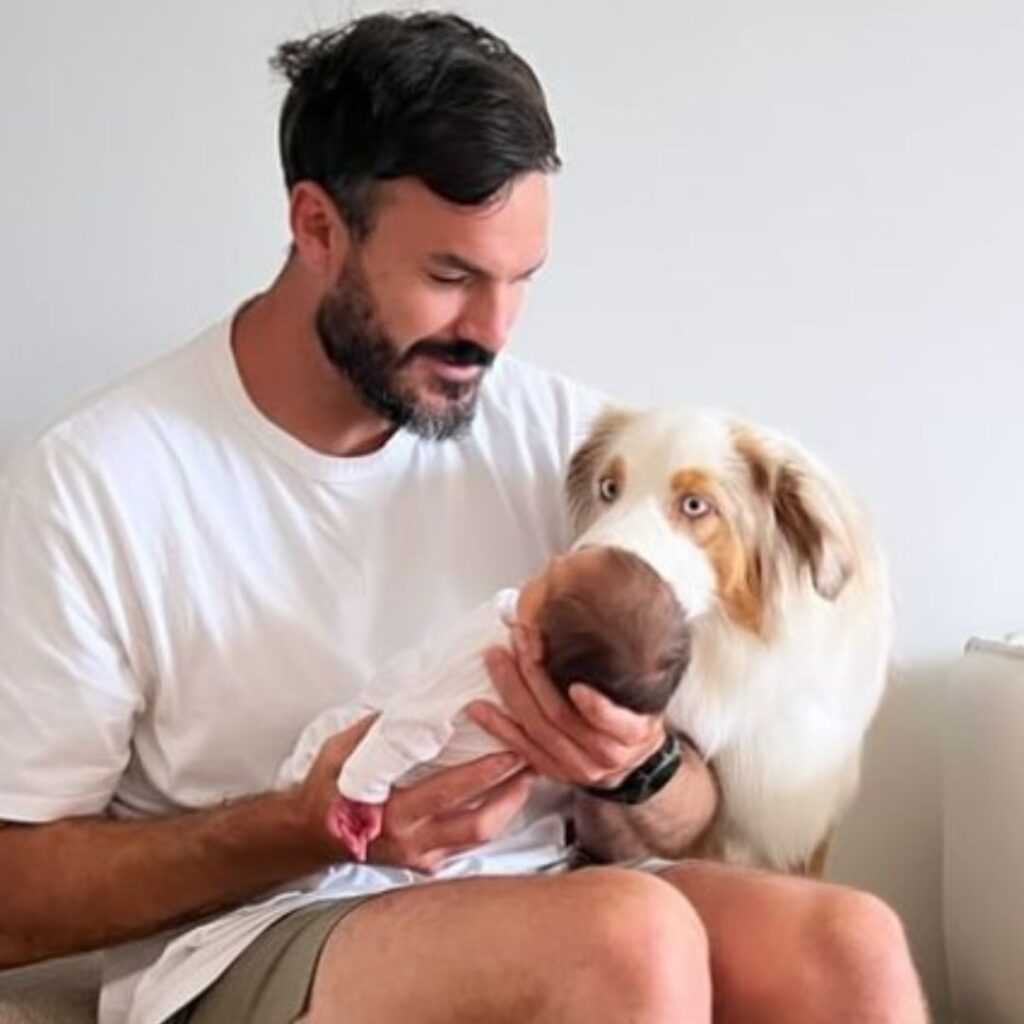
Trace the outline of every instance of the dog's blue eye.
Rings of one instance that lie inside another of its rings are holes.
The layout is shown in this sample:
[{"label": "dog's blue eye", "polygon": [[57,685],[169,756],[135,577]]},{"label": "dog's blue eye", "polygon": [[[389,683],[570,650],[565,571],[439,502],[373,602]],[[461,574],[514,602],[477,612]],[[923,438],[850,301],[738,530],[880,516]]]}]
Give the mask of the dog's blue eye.
[{"label": "dog's blue eye", "polygon": [[680,500],[679,505],[683,514],[689,518],[696,519],[703,517],[713,510],[709,502],[700,496],[695,494],[686,494]]},{"label": "dog's blue eye", "polygon": [[619,486],[616,480],[611,477],[607,477],[600,480],[598,486],[599,497],[606,502],[612,502],[618,497],[619,491]]}]

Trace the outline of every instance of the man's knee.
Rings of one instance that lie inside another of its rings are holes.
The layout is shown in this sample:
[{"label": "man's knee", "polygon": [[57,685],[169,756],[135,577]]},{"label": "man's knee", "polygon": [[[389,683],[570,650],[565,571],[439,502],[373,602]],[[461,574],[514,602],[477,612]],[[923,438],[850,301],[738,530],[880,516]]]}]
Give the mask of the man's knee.
[{"label": "man's knee", "polygon": [[575,901],[595,916],[598,927],[609,927],[621,934],[624,928],[634,928],[662,941],[681,942],[706,954],[707,935],[700,919],[689,900],[670,884],[655,875],[619,868],[588,868],[569,876],[567,880],[576,891]]},{"label": "man's knee", "polygon": [[[615,869],[593,869],[555,878],[451,882],[388,895],[363,907],[334,932],[323,953],[314,988],[311,1020],[335,1020],[340,1011],[374,1020],[477,1020],[545,1024],[618,1024],[625,1020],[643,1020],[649,1024],[710,1024],[710,976],[707,940],[701,923],[685,898],[658,878]],[[383,988],[375,982],[382,962],[390,965],[391,983]],[[423,948],[421,941],[432,933],[436,937]]]},{"label": "man's knee", "polygon": [[807,940],[816,951],[823,984],[845,993],[844,1001],[851,1011],[850,1019],[915,1024],[926,1019],[924,1004],[903,926],[897,914],[883,901],[869,894],[850,890],[833,890],[822,899],[814,915]]},{"label": "man's knee", "polygon": [[670,885],[656,877],[619,869],[594,869],[571,876],[575,905],[580,915],[571,926],[583,943],[581,962],[589,976],[612,998],[621,1002],[622,1020],[637,1015],[648,1021],[710,1022],[710,975],[707,934],[689,902]]}]

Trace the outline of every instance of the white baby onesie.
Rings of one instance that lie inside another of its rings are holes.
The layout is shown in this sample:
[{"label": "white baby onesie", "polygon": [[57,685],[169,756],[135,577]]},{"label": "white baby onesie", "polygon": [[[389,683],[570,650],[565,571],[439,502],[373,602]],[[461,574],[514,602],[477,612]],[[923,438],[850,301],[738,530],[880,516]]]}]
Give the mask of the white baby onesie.
[{"label": "white baby onesie", "polygon": [[518,590],[507,588],[466,616],[454,630],[389,659],[372,677],[359,701],[325,710],[304,730],[294,750],[279,772],[278,785],[281,789],[304,779],[324,742],[369,713],[381,714],[345,763],[338,782],[340,794],[354,801],[384,803],[393,785],[409,785],[444,767],[458,765],[504,748],[465,715],[465,706],[476,699],[500,700],[483,663],[484,652],[491,646],[510,646],[509,628],[515,619]]}]

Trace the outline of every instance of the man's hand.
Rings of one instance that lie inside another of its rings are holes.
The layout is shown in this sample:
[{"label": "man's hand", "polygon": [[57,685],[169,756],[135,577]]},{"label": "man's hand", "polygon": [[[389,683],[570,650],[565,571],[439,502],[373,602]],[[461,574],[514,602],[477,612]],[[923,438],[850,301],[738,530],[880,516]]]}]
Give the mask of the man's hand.
[{"label": "man's hand", "polygon": [[513,628],[514,653],[496,647],[485,653],[486,666],[508,712],[482,700],[469,705],[468,712],[472,720],[524,758],[537,773],[545,777],[575,785],[615,785],[661,746],[666,734],[661,716],[640,715],[618,706],[584,682],[571,685],[568,702],[549,679],[541,663],[542,651],[540,639],[535,630],[520,623]]},{"label": "man's hand", "polygon": [[[380,836],[369,846],[368,862],[393,865],[429,873],[454,854],[489,841],[501,833],[528,798],[532,777],[521,755],[505,752],[489,755],[466,764],[442,770],[414,786],[394,790],[384,807]],[[371,715],[333,737],[323,747],[298,792],[304,823],[316,840],[329,849],[335,860],[349,852],[330,828],[330,815],[338,796],[337,778],[345,761],[375,719]]]}]

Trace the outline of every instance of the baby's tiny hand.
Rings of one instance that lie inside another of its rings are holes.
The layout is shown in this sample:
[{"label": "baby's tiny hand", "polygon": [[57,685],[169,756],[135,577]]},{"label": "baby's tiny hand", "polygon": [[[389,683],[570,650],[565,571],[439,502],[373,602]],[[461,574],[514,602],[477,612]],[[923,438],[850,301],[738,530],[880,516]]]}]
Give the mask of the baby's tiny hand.
[{"label": "baby's tiny hand", "polygon": [[342,796],[333,803],[329,811],[327,825],[329,833],[342,842],[352,855],[354,860],[361,863],[366,862],[368,845],[381,834],[383,819],[383,805],[351,800]]}]

